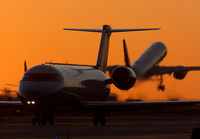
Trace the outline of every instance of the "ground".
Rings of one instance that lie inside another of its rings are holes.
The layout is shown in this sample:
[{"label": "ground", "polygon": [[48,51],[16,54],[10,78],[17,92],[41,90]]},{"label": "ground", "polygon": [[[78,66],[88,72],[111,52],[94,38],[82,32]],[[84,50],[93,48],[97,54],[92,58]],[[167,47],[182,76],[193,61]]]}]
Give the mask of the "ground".
[{"label": "ground", "polygon": [[24,117],[0,117],[0,139],[53,139],[98,139],[102,138],[107,139],[161,139],[190,139],[194,128],[200,127],[200,116],[196,115],[189,115],[185,114],[177,115],[166,115],[168,114],[162,115],[157,114],[155,115],[130,115],[126,116],[122,115],[108,117],[107,120],[108,121],[106,126],[92,126],[92,117],[88,116],[82,117],[56,117],[54,126],[31,126],[31,117],[28,116]]}]

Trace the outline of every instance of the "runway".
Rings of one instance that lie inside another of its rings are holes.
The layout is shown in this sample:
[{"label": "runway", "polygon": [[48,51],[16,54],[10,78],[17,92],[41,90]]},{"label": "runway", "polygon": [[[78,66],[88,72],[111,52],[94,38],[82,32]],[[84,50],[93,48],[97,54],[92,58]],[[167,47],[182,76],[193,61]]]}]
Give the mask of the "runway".
[{"label": "runway", "polygon": [[107,126],[92,126],[92,117],[56,117],[54,126],[32,126],[30,117],[0,117],[0,139],[53,139],[103,139],[101,138],[108,139],[190,139],[191,137],[193,128],[200,127],[200,116],[182,115],[151,115],[148,116],[140,115],[135,116],[114,116],[107,119]]}]

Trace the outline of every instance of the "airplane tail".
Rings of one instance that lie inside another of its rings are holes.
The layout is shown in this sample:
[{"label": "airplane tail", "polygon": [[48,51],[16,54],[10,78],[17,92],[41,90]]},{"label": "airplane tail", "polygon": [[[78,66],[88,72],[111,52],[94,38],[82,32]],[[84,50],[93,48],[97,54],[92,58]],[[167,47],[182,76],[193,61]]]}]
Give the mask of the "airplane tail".
[{"label": "airplane tail", "polygon": [[124,54],[125,66],[127,67],[131,67],[130,62],[128,51],[125,39],[123,39],[123,46]]},{"label": "airplane tail", "polygon": [[154,30],[158,30],[161,28],[151,28],[135,29],[112,29],[110,25],[103,25],[103,29],[89,29],[73,28],[64,28],[64,30],[79,31],[91,32],[95,32],[102,33],[100,45],[99,50],[96,66],[98,69],[104,72],[106,72],[107,66],[108,53],[109,47],[109,42],[111,33],[121,32],[138,31],[143,31]]}]

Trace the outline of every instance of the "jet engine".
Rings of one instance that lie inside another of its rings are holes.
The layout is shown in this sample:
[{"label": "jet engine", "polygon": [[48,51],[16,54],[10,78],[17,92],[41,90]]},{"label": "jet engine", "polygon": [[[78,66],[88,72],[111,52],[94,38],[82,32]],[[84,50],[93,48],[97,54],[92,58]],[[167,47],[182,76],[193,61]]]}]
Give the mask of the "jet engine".
[{"label": "jet engine", "polygon": [[135,73],[131,68],[127,67],[120,66],[120,67],[115,68],[113,71],[111,76],[112,80],[112,81],[116,87],[122,90],[127,90],[134,86],[134,85],[136,81],[136,75]]},{"label": "jet engine", "polygon": [[180,72],[174,72],[173,76],[175,76],[173,77],[180,80],[184,79],[187,73],[187,71],[182,71]]}]

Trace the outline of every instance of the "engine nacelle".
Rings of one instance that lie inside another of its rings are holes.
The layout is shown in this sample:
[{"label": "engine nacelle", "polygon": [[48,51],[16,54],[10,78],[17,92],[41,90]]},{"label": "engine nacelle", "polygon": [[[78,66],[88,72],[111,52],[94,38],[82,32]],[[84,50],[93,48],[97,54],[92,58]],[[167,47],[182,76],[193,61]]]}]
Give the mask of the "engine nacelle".
[{"label": "engine nacelle", "polygon": [[122,67],[118,67],[113,70],[111,78],[112,78],[112,81],[116,87],[122,90],[127,90],[133,87],[136,81],[136,75],[134,71],[130,68],[129,67],[125,67],[121,66]]},{"label": "engine nacelle", "polygon": [[181,72],[174,72],[173,76],[175,76],[173,77],[180,80],[184,79],[187,73],[187,71],[183,71]]}]

